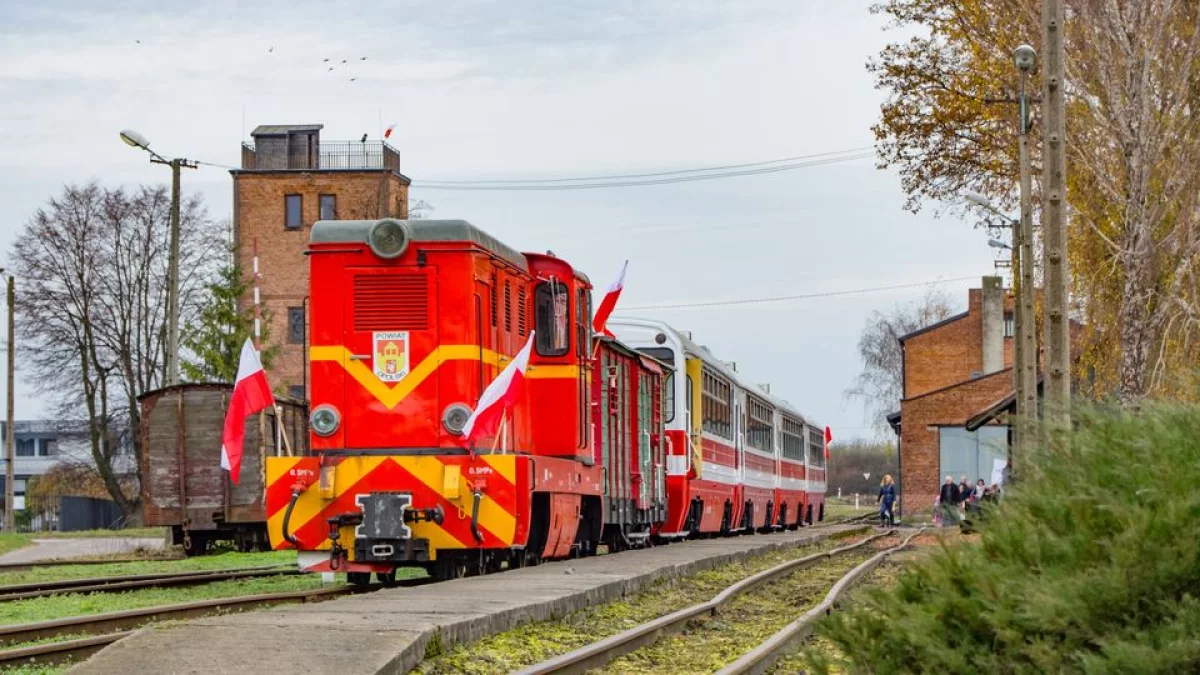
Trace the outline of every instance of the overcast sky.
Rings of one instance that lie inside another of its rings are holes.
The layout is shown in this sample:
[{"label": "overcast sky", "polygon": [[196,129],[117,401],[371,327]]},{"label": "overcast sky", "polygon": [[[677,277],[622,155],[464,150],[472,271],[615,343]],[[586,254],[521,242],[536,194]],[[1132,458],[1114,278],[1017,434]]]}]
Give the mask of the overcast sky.
[{"label": "overcast sky", "polygon": [[[137,184],[168,181],[170,172],[119,141],[119,129],[137,129],[161,153],[228,165],[239,163],[239,144],[257,124],[322,123],[324,140],[353,140],[394,123],[402,170],[415,183],[410,197],[434,204],[433,218],[465,218],[521,250],[552,250],[584,271],[603,289],[627,257],[631,262],[622,306],[633,306],[830,292],[938,280],[964,306],[966,289],[994,269],[985,234],[956,218],[904,213],[897,176],[862,160],[765,175],[668,185],[557,192],[450,192],[419,188],[421,179],[534,178],[654,171],[756,161],[869,146],[882,99],[863,64],[895,36],[868,12],[868,0],[507,0],[181,2],[174,0],[0,2],[0,245],[4,252],[35,209],[67,183]],[[842,397],[860,367],[855,344],[869,312],[918,299],[924,288],[730,307],[636,312],[666,318],[815,419],[832,427],[837,440],[868,434],[861,406]],[[225,169],[207,166],[184,173],[184,191],[202,193],[215,219],[231,213],[231,178]],[[45,415],[41,402],[18,395],[18,418]]]}]

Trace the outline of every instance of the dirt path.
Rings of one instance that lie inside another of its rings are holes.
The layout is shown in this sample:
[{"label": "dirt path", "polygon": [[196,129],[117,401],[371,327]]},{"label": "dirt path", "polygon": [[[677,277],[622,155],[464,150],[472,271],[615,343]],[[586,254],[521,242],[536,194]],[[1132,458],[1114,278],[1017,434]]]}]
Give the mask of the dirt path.
[{"label": "dirt path", "polygon": [[162,538],[101,537],[90,538],[34,539],[32,545],[0,556],[0,564],[9,563],[19,563],[59,559],[106,555],[131,552],[139,548],[155,550],[164,548],[166,541]]}]

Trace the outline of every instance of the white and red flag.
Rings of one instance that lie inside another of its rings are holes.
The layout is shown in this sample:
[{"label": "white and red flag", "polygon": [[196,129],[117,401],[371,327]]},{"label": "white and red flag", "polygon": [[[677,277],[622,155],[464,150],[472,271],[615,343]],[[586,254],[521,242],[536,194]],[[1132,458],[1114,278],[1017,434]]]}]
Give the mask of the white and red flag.
[{"label": "white and red flag", "polygon": [[614,335],[606,327],[607,320],[613,311],[623,289],[629,260],[626,260],[616,281],[609,286],[604,297],[597,308],[593,321],[593,332],[611,337]]},{"label": "white and red flag", "polygon": [[397,124],[392,124],[385,129],[384,135],[384,139],[389,139],[391,135]]},{"label": "white and red flag", "polygon": [[826,460],[828,461],[830,457],[830,452],[829,448],[832,441],[832,436],[830,427],[826,425],[824,432],[824,455]]},{"label": "white and red flag", "polygon": [[487,387],[483,392],[474,411],[465,423],[460,441],[463,446],[471,446],[476,439],[495,433],[503,417],[518,401],[522,392],[535,333],[531,331],[527,342],[517,355]]},{"label": "white and red flag", "polygon": [[237,376],[227,412],[223,429],[220,465],[230,471],[230,477],[235,484],[238,482],[243,451],[245,417],[274,405],[274,399],[257,351],[251,340],[247,338],[241,352]]}]

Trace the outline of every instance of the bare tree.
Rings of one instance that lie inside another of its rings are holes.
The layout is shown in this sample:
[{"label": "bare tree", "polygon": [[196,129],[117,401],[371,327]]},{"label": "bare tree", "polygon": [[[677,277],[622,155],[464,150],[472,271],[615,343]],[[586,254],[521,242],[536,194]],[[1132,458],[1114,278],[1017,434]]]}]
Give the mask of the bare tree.
[{"label": "bare tree", "polygon": [[[107,490],[127,517],[136,513],[140,506],[136,488],[130,489],[129,473],[137,480],[142,450],[138,429],[141,421],[136,397],[163,384],[165,367],[167,235],[170,198],[165,187],[140,188],[132,192],[105,189],[95,184],[68,187],[35,214],[15,242],[12,257],[18,279],[17,317],[24,375],[38,391],[55,402],[61,417],[86,419],[91,456]],[[181,207],[181,324],[185,328],[196,319],[205,286],[223,259],[221,233],[208,219],[199,198],[187,199]],[[132,459],[124,452],[132,447]]]},{"label": "bare tree", "polygon": [[868,319],[858,343],[858,349],[863,362],[863,369],[843,395],[848,398],[861,400],[866,404],[869,421],[878,433],[884,434],[888,431],[887,415],[897,410],[903,394],[903,356],[899,340],[903,336],[949,317],[953,311],[950,297],[943,291],[931,289],[922,300],[903,306],[895,306],[888,312],[874,311]]}]

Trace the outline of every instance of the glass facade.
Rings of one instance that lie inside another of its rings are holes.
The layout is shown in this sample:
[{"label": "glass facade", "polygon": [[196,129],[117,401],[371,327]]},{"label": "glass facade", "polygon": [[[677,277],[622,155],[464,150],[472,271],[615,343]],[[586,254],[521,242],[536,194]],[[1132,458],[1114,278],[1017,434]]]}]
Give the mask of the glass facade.
[{"label": "glass facade", "polygon": [[1008,455],[1008,426],[991,425],[982,427],[974,432],[969,432],[962,427],[939,427],[941,469],[939,477],[939,485],[946,475],[951,475],[956,483],[964,473],[973,485],[980,477],[990,484],[994,460],[998,459],[1007,461]]}]

